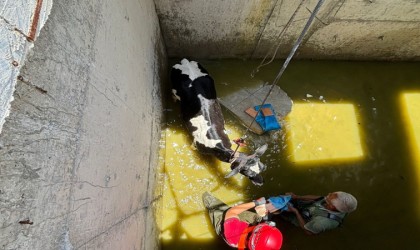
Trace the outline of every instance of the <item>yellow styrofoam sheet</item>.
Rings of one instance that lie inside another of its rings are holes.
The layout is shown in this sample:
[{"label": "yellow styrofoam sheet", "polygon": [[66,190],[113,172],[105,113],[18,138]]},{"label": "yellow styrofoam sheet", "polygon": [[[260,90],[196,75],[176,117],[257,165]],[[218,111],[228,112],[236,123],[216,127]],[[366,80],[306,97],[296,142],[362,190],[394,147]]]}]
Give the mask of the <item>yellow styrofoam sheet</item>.
[{"label": "yellow styrofoam sheet", "polygon": [[406,126],[408,134],[410,141],[411,155],[412,153],[414,163],[416,176],[417,176],[418,190],[417,192],[420,193],[420,93],[406,93],[402,95],[401,99],[403,110],[402,108],[402,113],[404,117],[404,121],[406,122]]},{"label": "yellow styrofoam sheet", "polygon": [[[179,237],[179,239],[209,240],[215,238],[214,230],[209,222],[207,213],[202,202],[202,194],[206,191],[213,193],[220,199],[228,203],[242,201],[243,196],[242,189],[247,179],[240,175],[227,179],[223,177],[230,172],[230,164],[222,162],[213,157],[200,155],[191,145],[191,140],[185,132],[169,128],[165,131],[166,136],[165,161],[163,173],[165,178],[162,197],[160,207],[162,208],[160,217],[162,221],[157,223],[159,223],[161,232],[160,236],[163,241],[169,241]],[[239,137],[239,133],[233,127],[225,126],[231,139]]]},{"label": "yellow styrofoam sheet", "polygon": [[359,121],[353,104],[301,103],[296,103],[287,118],[288,123],[287,130],[290,153],[292,154],[292,159],[297,163],[304,162],[304,163],[317,161],[340,160],[346,160],[359,158],[363,157],[363,150],[359,130]]}]

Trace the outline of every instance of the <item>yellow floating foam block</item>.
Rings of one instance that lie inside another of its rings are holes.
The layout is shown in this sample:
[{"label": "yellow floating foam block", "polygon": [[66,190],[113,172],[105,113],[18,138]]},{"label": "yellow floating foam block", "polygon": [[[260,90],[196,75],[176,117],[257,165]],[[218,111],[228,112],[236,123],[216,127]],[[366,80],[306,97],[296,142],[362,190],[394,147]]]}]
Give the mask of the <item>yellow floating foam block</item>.
[{"label": "yellow floating foam block", "polygon": [[[196,214],[191,215],[186,218],[181,222],[183,231],[185,232],[188,238],[192,238],[196,240],[203,239],[211,239],[216,237],[213,226],[211,224],[206,210],[204,210],[204,205],[201,210]],[[236,190],[232,190],[223,186],[222,186],[216,190],[212,191],[211,194],[220,199],[227,204],[231,205],[244,202],[243,195],[242,193],[238,193]]]},{"label": "yellow floating foam block", "polygon": [[295,163],[307,163],[332,160],[337,161],[358,159],[363,157],[363,150],[360,137],[358,117],[353,104],[301,103],[296,103],[293,107],[292,111],[287,117],[288,124],[286,127],[288,138],[290,152]]},{"label": "yellow floating foam block", "polygon": [[157,224],[160,228],[161,233],[160,234],[160,238],[165,241],[173,239],[172,233],[174,224],[176,226],[177,219],[179,211],[178,212],[176,201],[170,188],[169,182],[168,178],[165,177],[163,190],[162,197],[160,200],[159,209],[155,212],[159,213],[156,216],[157,220]]},{"label": "yellow floating foam block", "polygon": [[[205,191],[216,192],[217,197],[226,202],[234,202],[241,199],[243,195],[237,195],[241,192],[245,182],[245,178],[240,175],[227,179],[223,177],[230,172],[230,164],[222,162],[213,157],[204,157],[191,146],[191,140],[184,131],[179,131],[169,128],[165,130],[166,136],[165,159],[164,170],[162,174],[164,175],[164,187],[160,207],[160,215],[161,221],[158,221],[161,232],[160,236],[163,241],[178,240],[206,240],[215,238],[214,230],[210,225],[206,211],[202,202],[202,195]],[[237,138],[239,133],[231,128],[227,127],[230,139]]]},{"label": "yellow floating foam block", "polygon": [[420,193],[420,93],[404,93],[401,98],[403,119],[404,123],[405,121],[409,139],[410,137],[410,146],[412,153],[414,162],[415,170],[417,177],[418,189],[418,193]]}]

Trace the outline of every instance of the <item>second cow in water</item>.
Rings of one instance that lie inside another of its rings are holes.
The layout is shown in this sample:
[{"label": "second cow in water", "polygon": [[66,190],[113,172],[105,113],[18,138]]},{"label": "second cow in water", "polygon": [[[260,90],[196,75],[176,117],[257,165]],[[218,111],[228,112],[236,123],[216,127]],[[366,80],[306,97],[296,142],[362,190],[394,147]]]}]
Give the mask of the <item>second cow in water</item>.
[{"label": "second cow in water", "polygon": [[253,155],[248,155],[238,152],[235,153],[231,148],[231,143],[225,132],[224,123],[224,119],[220,105],[217,99],[214,81],[209,75],[207,71],[197,62],[184,59],[180,63],[173,65],[171,72],[171,79],[173,86],[173,95],[181,104],[182,117],[193,137],[195,146],[200,153],[213,155],[222,161],[231,163],[231,172],[226,177],[230,177],[238,173],[240,173],[247,177],[256,185],[263,185],[263,179],[260,173],[266,169],[266,166],[260,162],[260,156],[268,149],[266,144],[258,148]]}]

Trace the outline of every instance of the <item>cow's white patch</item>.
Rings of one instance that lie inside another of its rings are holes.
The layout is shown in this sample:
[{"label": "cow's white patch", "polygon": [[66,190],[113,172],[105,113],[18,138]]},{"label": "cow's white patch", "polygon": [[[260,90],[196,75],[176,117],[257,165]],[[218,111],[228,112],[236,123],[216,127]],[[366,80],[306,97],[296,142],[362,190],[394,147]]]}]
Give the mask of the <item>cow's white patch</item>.
[{"label": "cow's white patch", "polygon": [[256,162],[256,164],[250,167],[251,170],[258,174],[260,173],[260,169],[258,165],[258,162]]},{"label": "cow's white patch", "polygon": [[198,94],[197,97],[199,98],[201,105],[201,110],[204,112],[205,111],[209,112],[211,109],[211,105],[215,105],[214,102],[215,102],[214,100],[210,100],[204,97],[200,94]]},{"label": "cow's white patch", "polygon": [[[198,67],[198,63],[194,61],[188,61],[187,59],[183,59],[182,61],[181,59],[181,64],[177,64],[173,66],[173,68],[181,70],[181,73],[189,76],[190,80],[192,81],[197,78],[208,74],[201,72],[201,71]],[[191,83],[188,87],[192,87]]]},{"label": "cow's white patch", "polygon": [[207,119],[206,121],[203,115],[201,115],[190,119],[190,121],[195,128],[198,128],[192,133],[194,138],[194,143],[198,142],[206,146],[207,147],[212,148],[216,147],[216,143],[221,143],[221,140],[208,139],[206,135],[208,130],[211,128],[207,123],[208,123]]}]

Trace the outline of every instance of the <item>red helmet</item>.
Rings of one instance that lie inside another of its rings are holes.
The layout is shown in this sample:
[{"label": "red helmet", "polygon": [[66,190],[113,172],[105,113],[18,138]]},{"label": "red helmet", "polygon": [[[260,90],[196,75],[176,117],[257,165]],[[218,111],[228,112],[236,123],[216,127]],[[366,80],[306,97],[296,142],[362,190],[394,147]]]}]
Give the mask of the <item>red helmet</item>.
[{"label": "red helmet", "polygon": [[251,250],[278,250],[281,248],[283,239],[282,233],[275,227],[269,225],[265,223],[261,223],[255,227],[250,236],[248,242],[248,248]]}]

